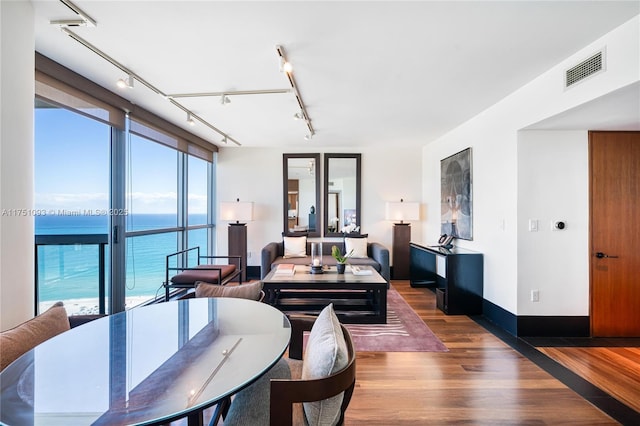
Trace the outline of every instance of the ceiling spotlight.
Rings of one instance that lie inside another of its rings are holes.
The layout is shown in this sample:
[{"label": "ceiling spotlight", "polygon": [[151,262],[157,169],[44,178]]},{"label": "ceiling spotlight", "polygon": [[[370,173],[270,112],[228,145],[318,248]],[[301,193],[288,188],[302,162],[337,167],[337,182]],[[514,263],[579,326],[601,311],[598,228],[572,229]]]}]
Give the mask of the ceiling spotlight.
[{"label": "ceiling spotlight", "polygon": [[225,135],[222,139],[222,143],[227,144],[228,142],[228,140],[226,136]]},{"label": "ceiling spotlight", "polygon": [[299,112],[295,113],[293,117],[294,117],[295,120],[300,120],[304,119],[304,117],[303,113]]},{"label": "ceiling spotlight", "polygon": [[281,55],[280,62],[280,71],[282,72],[291,73],[293,68],[291,63],[285,60],[286,59],[282,56]]},{"label": "ceiling spotlight", "polygon": [[304,136],[304,139],[307,140],[311,140],[313,136],[312,134],[308,134]]},{"label": "ceiling spotlight", "polygon": [[122,78],[118,80],[116,84],[120,88],[133,88],[134,84],[134,80],[133,75],[129,74],[127,78],[126,79]]},{"label": "ceiling spotlight", "polygon": [[195,126],[195,122],[191,115],[191,113],[187,113],[187,123],[191,126]]},{"label": "ceiling spotlight", "polygon": [[231,101],[229,97],[227,95],[223,94],[221,98],[221,103],[222,105],[229,104]]}]

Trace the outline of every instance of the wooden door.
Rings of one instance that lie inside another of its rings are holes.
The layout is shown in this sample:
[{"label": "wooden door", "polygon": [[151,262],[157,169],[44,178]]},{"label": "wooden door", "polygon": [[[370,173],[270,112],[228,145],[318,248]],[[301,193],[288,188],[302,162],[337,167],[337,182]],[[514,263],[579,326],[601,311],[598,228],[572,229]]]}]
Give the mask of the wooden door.
[{"label": "wooden door", "polygon": [[589,132],[590,181],[590,269],[591,301],[591,335],[601,337],[621,337],[640,336],[640,132]]}]

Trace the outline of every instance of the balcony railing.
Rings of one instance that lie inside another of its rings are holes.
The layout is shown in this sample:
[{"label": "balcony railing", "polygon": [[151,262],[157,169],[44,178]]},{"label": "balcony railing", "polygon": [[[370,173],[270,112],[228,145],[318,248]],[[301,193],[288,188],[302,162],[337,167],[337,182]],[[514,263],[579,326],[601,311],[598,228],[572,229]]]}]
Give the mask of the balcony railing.
[{"label": "balcony railing", "polygon": [[[35,235],[35,242],[35,312],[39,312],[40,299],[39,284],[40,280],[39,257],[39,248],[43,246],[75,246],[98,245],[98,251],[97,259],[98,269],[98,313],[102,314],[106,314],[106,247],[108,243],[108,234],[66,234],[62,235]],[[60,269],[65,269],[63,264]]]}]

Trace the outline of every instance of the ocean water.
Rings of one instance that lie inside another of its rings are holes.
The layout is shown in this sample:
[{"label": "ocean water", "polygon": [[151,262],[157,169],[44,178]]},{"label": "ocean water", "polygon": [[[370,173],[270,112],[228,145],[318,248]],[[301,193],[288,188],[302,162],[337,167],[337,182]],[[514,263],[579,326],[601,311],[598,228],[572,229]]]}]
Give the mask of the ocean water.
[{"label": "ocean water", "polygon": [[[98,298],[99,249],[97,245],[63,245],[61,246],[40,246],[38,250],[38,290],[40,302],[75,299]],[[163,292],[162,284],[165,279],[166,256],[177,250],[177,232],[126,238],[126,297],[141,296],[153,297]],[[108,216],[76,215],[78,216],[48,215],[35,217],[35,230],[37,235],[70,234],[106,234],[108,229]],[[139,214],[127,216],[127,231],[133,231],[176,227],[176,216],[169,214]],[[189,247],[200,246],[201,256],[206,254],[207,229],[189,231]],[[189,215],[189,224],[206,224],[206,215]],[[108,262],[109,251],[107,246],[106,266],[107,280],[109,272]]]}]

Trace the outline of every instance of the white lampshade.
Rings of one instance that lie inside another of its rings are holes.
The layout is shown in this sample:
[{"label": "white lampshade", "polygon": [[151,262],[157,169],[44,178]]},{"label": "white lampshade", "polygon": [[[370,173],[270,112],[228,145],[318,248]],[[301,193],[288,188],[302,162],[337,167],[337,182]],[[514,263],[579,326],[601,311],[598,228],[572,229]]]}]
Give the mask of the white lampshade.
[{"label": "white lampshade", "polygon": [[403,223],[401,222],[406,221],[416,221],[420,219],[420,207],[419,203],[415,202],[386,202],[386,220]]},{"label": "white lampshade", "polygon": [[245,222],[253,220],[253,202],[241,202],[238,201],[234,202],[220,202],[220,220],[222,221]]}]

